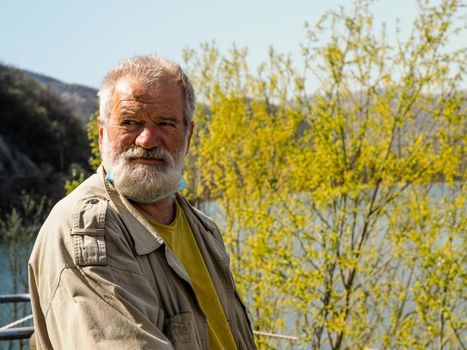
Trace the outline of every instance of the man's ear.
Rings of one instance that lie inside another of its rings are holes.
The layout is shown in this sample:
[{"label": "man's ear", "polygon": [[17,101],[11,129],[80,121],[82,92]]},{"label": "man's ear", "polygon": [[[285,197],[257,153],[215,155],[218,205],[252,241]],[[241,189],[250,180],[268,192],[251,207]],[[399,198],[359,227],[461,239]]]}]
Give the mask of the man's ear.
[{"label": "man's ear", "polygon": [[188,126],[187,125],[188,129],[187,142],[186,148],[185,155],[188,154],[190,146],[192,134],[193,134],[194,127],[194,123],[192,120]]},{"label": "man's ear", "polygon": [[99,145],[100,150],[102,149],[103,135],[105,124],[105,123],[102,117],[100,116],[98,116],[97,121],[98,125]]}]

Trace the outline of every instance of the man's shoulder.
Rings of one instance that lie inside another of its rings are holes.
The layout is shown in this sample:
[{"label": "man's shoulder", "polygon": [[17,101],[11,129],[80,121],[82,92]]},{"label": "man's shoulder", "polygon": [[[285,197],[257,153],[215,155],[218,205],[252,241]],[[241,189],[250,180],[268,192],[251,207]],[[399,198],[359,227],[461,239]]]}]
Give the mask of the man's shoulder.
[{"label": "man's shoulder", "polygon": [[108,197],[105,188],[104,182],[100,174],[95,173],[89,177],[84,181],[68,195],[55,205],[59,207],[64,206],[68,206],[76,204],[85,198],[93,197],[100,198],[107,201]]},{"label": "man's shoulder", "polygon": [[68,195],[56,203],[52,209],[43,225],[43,228],[51,225],[55,227],[60,223],[60,227],[63,224],[71,225],[74,218],[83,208],[83,204],[87,202],[92,203],[102,202],[107,200],[105,193],[105,189],[99,186],[98,175],[94,174],[82,183]]},{"label": "man's shoulder", "polygon": [[99,181],[99,175],[95,174],[86,180],[67,196],[55,204],[40,230],[35,244],[35,248],[32,257],[34,257],[36,252],[45,249],[49,251],[46,247],[58,249],[59,246],[68,251],[73,250],[73,235],[78,234],[104,235],[104,230],[105,218],[107,214],[108,206],[108,200],[104,186],[103,181]]}]

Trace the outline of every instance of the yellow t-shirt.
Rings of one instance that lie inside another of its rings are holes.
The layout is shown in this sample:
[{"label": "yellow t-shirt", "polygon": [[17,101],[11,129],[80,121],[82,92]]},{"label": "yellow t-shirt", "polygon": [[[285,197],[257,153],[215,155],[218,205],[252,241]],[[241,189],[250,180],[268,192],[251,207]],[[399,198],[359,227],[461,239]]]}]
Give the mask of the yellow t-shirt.
[{"label": "yellow t-shirt", "polygon": [[194,236],[182,209],[177,202],[176,207],[176,216],[172,223],[168,225],[158,223],[146,216],[155,229],[162,237],[180,261],[186,270],[190,279],[199,304],[207,319],[210,342],[210,349],[215,350],[237,350],[234,339],[223,309],[220,303],[217,293]]}]

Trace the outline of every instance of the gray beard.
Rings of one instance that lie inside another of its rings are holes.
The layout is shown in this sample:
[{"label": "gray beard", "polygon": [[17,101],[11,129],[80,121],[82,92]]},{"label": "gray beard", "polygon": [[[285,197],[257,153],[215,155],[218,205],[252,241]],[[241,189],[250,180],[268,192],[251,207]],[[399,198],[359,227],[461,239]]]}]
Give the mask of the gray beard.
[{"label": "gray beard", "polygon": [[[104,133],[102,148],[102,161],[106,170],[111,172],[114,186],[119,193],[136,202],[144,204],[149,204],[165,198],[165,194],[170,195],[177,191],[183,167],[183,156],[175,158],[165,148],[156,148],[149,150],[133,145],[129,149],[118,151],[107,139],[106,131]],[[164,165],[143,164],[131,162],[130,158],[156,158],[165,160]]]}]

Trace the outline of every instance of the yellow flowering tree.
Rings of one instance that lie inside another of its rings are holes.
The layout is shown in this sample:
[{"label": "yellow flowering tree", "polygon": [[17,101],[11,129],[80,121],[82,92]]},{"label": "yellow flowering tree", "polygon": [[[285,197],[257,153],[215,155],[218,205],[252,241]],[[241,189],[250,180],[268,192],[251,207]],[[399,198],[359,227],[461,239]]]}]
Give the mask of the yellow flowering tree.
[{"label": "yellow flowering tree", "polygon": [[[465,70],[465,49],[449,50],[447,46],[450,37],[459,30],[453,26],[461,9],[461,1],[445,0],[434,6],[427,2],[419,2],[420,11],[409,38],[390,44],[384,31],[375,29],[368,1],[356,1],[352,13],[341,10],[326,14],[316,26],[307,28],[307,41],[303,46],[303,69],[297,69],[290,58],[271,49],[268,60],[254,73],[247,63],[247,50],[234,47],[228,55],[221,55],[214,45],[205,44],[200,51],[186,50],[185,61],[198,93],[197,127],[186,173],[191,200],[200,202],[215,201],[223,215],[225,238],[238,285],[249,307],[256,331],[293,335],[299,338],[298,343],[257,335],[259,348],[361,349],[366,347],[384,349],[466,349],[466,327],[465,238],[467,225],[464,181],[465,161],[465,93],[460,88]],[[314,93],[309,86],[313,79],[320,84]]]}]

